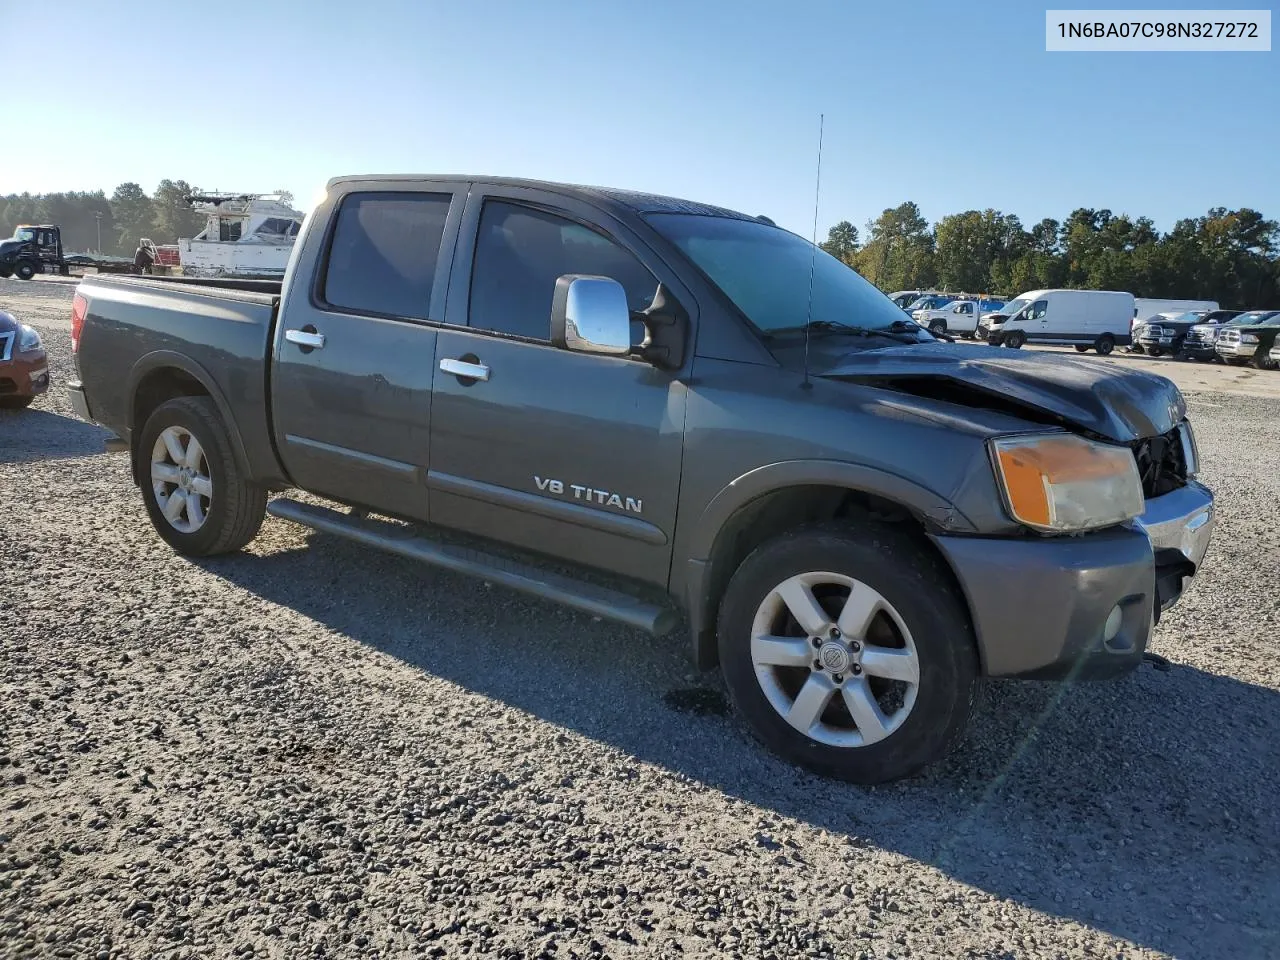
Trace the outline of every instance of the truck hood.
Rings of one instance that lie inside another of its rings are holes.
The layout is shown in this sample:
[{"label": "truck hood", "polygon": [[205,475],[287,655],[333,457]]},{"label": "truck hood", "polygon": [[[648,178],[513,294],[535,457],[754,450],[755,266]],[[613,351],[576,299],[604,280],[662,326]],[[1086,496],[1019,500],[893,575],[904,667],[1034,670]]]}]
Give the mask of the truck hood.
[{"label": "truck hood", "polygon": [[1058,354],[940,343],[853,352],[821,375],[828,378],[871,385],[978,406],[1027,412],[1041,422],[1060,423],[1121,443],[1162,434],[1174,428],[1185,416],[1185,401],[1175,384],[1166,378],[1097,361]]},{"label": "truck hood", "polygon": [[13,239],[0,240],[0,258],[15,251],[24,245],[24,241]]}]

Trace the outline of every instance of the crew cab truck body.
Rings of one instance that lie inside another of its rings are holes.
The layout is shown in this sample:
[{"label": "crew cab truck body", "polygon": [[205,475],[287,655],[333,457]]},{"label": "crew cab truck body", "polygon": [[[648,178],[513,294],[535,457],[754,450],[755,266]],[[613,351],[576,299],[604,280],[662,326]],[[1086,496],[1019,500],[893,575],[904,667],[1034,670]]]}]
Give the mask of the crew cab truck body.
[{"label": "crew cab truck body", "polygon": [[[74,407],[126,440],[147,509],[159,535],[183,554],[235,551],[252,539],[265,513],[547,598],[657,635],[686,617],[696,664],[721,667],[735,706],[759,739],[786,758],[824,773],[864,783],[905,776],[945,753],[961,737],[981,677],[1116,677],[1140,663],[1154,623],[1201,567],[1213,525],[1213,497],[1198,481],[1194,440],[1179,391],[1165,378],[1075,360],[940,343],[847,266],[763,219],[660,196],[514,180],[368,176],[336,180],[305,223],[278,295],[272,284],[191,285],[156,279],[86,279],[73,301]],[[267,496],[292,487],[326,498],[328,506]]]},{"label": "crew cab truck body", "polygon": [[974,337],[980,317],[1000,310],[1005,305],[1003,300],[971,298],[964,298],[933,309],[914,311],[912,315],[915,322],[937,336],[944,334],[960,334],[970,338]]}]

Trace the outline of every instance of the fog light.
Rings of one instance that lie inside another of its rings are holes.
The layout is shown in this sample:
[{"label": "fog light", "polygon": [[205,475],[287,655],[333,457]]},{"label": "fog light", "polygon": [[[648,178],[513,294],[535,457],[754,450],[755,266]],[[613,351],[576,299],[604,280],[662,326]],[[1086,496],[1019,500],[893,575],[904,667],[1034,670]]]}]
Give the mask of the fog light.
[{"label": "fog light", "polygon": [[1114,640],[1118,633],[1122,624],[1122,612],[1121,608],[1118,604],[1112,610],[1105,621],[1103,633],[1103,639],[1104,643],[1109,643]]}]

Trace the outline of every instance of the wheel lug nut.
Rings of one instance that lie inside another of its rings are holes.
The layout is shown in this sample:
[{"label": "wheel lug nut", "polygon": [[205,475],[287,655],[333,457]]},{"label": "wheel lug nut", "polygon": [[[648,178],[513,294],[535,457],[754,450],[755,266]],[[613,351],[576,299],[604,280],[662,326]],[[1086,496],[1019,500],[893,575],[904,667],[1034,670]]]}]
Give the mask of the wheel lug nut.
[{"label": "wheel lug nut", "polygon": [[813,669],[820,671],[824,668],[820,660],[815,659],[813,663]]},{"label": "wheel lug nut", "polygon": [[854,675],[859,675],[862,673],[862,669],[860,665],[854,664],[851,669]]},{"label": "wheel lug nut", "polygon": [[812,637],[811,640],[812,645],[816,648],[819,648],[822,644],[821,638],[816,637]]},{"label": "wheel lug nut", "polygon": [[836,684],[841,684],[844,678],[842,674],[835,674],[833,679]]},{"label": "wheel lug nut", "polygon": [[841,636],[841,631],[837,628],[833,627],[831,631],[830,635],[832,639],[839,639]]},{"label": "wheel lug nut", "polygon": [[850,646],[853,651],[857,651],[860,650],[860,646],[859,642],[855,640],[856,641],[851,641]]}]

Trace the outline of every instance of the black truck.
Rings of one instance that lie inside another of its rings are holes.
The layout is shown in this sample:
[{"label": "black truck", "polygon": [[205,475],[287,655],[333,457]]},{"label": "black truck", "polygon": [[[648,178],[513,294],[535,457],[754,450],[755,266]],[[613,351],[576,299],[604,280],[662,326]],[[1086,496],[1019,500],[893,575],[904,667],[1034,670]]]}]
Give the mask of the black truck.
[{"label": "black truck", "polygon": [[[984,677],[1108,678],[1140,663],[1154,624],[1201,568],[1214,524],[1213,495],[1197,481],[1198,455],[1182,396],[1169,379],[1089,360],[940,342],[847,266],[761,217],[650,194],[518,180],[419,176],[336,178],[303,227],[284,282],[189,284],[150,278],[86,278],[73,300],[74,408],[123,439],[154,530],[178,552],[200,556],[238,550],[253,538],[267,513],[379,549],[518,589],[654,635],[686,623],[695,663],[721,669],[735,707],[763,743],[798,764],[861,783],[903,777],[942,755],[961,738]],[[323,498],[324,505],[273,494],[293,487]]]},{"label": "black truck", "polygon": [[18,225],[13,236],[0,241],[0,280],[15,276],[22,280],[30,280],[38,274],[72,275],[73,271],[91,268],[100,273],[141,273],[142,269],[136,260],[80,254],[67,255],[64,249],[60,226],[52,224]]}]

